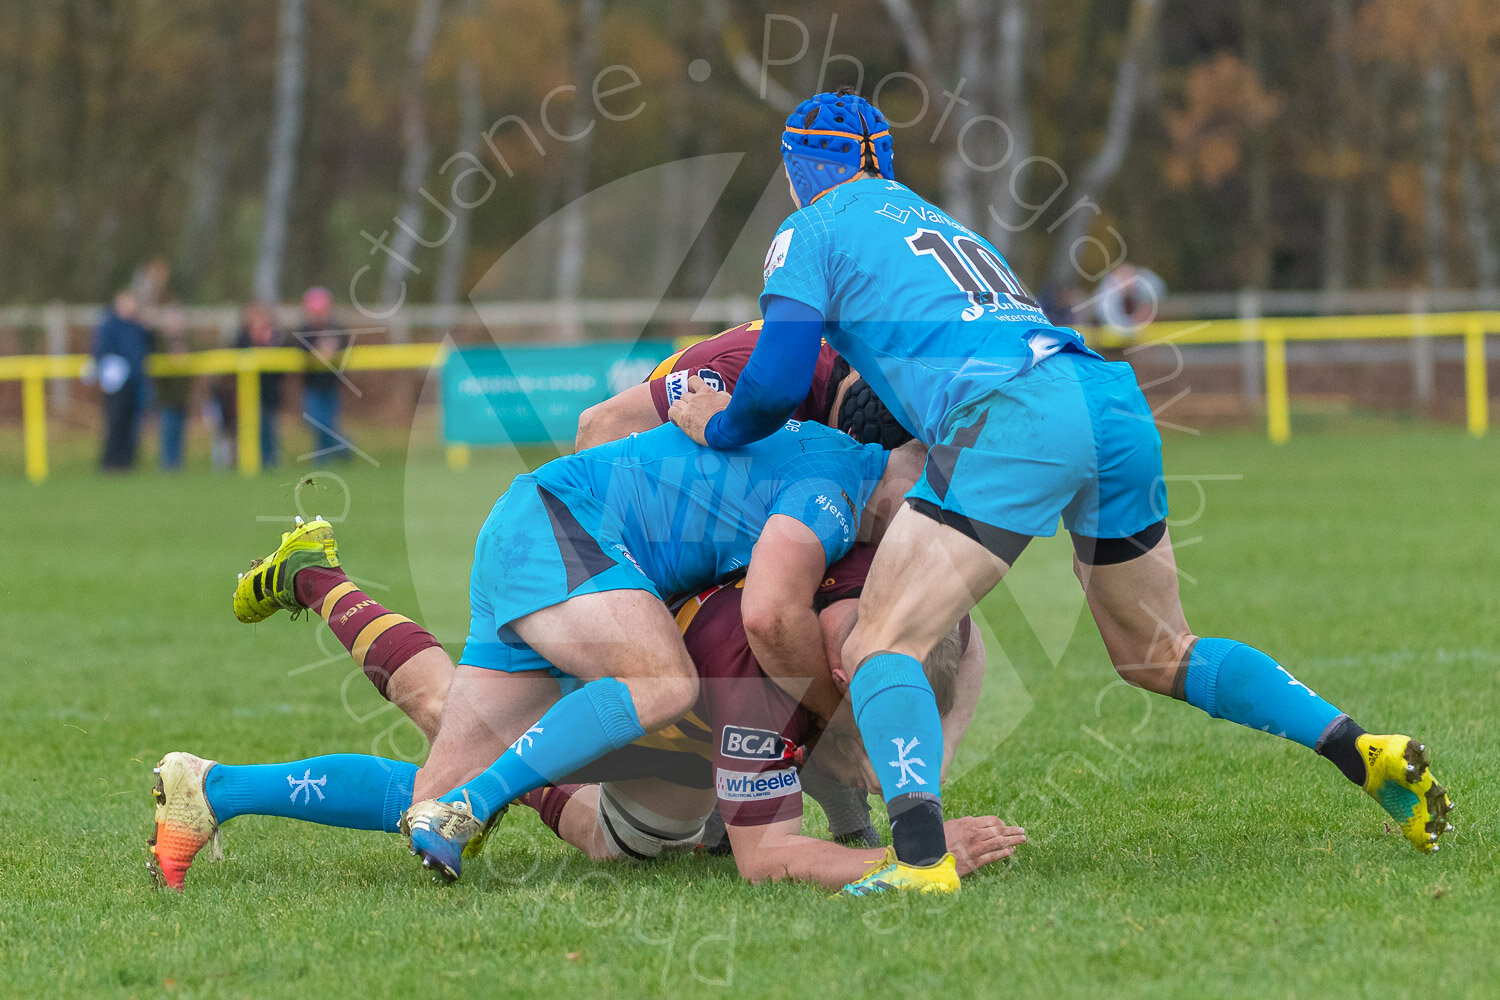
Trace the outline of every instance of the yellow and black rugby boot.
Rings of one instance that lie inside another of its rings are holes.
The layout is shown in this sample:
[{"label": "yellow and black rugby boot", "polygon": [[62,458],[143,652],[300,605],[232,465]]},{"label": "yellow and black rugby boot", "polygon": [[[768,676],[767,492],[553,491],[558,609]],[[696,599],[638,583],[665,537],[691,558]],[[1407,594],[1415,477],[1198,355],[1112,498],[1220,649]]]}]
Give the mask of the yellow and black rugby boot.
[{"label": "yellow and black rugby boot", "polygon": [[305,522],[298,516],[292,531],[284,533],[277,549],[266,558],[254,561],[250,570],[240,574],[233,598],[234,613],[240,622],[253,623],[264,621],[279,610],[290,611],[294,620],[304,609],[296,600],[293,579],[300,570],[311,567],[338,568],[337,546],[331,524],[320,517]]},{"label": "yellow and black rugby boot", "polygon": [[1356,744],[1366,764],[1365,791],[1383,807],[1397,823],[1406,839],[1423,852],[1437,852],[1439,836],[1454,829],[1447,819],[1452,803],[1444,788],[1436,783],[1429,769],[1429,762],[1425,746],[1403,735],[1375,735],[1366,733],[1357,737]]},{"label": "yellow and black rugby boot", "polygon": [[893,848],[887,848],[885,859],[873,863],[863,877],[844,886],[838,895],[845,896],[863,896],[892,891],[904,891],[922,893],[957,893],[961,887],[953,854],[945,854],[939,861],[927,866],[908,865],[897,859]]}]

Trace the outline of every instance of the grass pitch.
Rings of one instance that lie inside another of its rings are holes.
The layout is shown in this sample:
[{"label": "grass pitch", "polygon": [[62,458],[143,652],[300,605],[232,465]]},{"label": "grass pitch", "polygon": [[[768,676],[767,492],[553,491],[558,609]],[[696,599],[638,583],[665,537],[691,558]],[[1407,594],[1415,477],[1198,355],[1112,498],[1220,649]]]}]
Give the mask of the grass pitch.
[{"label": "grass pitch", "polygon": [[1033,842],[947,900],[838,900],[806,885],[742,885],[728,860],[688,858],[648,868],[593,865],[553,839],[528,810],[516,810],[455,887],[428,884],[395,837],[248,817],[227,824],[225,861],[195,864],[184,896],[152,889],[145,870],[151,764],[171,748],[242,763],[349,750],[419,757],[421,738],[378,698],[320,625],[278,617],[254,628],[232,620],[233,573],[270,547],[296,509],[335,517],[348,568],[387,604],[428,622],[453,649],[462,641],[469,553],[483,513],[519,466],[516,456],[481,455],[469,471],[452,473],[422,447],[310,477],[302,466],[247,481],[203,472],[101,479],[75,467],[34,488],[9,471],[0,486],[5,573],[0,578],[0,732],[0,996],[971,996],[1484,996],[1500,991],[1500,865],[1496,858],[1500,644],[1500,440],[1474,441],[1449,428],[1386,428],[1359,435],[1303,436],[1278,449],[1251,435],[1171,436],[1168,457],[1185,603],[1196,630],[1258,644],[1373,731],[1406,731],[1426,740],[1459,808],[1439,856],[1421,857],[1387,827],[1377,806],[1307,750],[1118,685],[1068,572],[1067,542],[1035,543],[981,613],[992,658],[984,703],[947,795],[949,813],[995,811],[1027,827]]}]

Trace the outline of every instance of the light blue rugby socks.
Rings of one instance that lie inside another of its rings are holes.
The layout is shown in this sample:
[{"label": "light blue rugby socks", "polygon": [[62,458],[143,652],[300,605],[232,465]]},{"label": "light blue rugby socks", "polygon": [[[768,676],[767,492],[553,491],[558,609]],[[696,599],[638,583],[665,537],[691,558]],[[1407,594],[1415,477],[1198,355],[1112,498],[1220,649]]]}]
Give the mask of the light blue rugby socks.
[{"label": "light blue rugby socks", "polygon": [[402,813],[411,803],[417,764],[366,755],[336,754],[283,763],[251,765],[216,764],[205,774],[205,796],[219,823],[246,814],[284,817],[337,827],[395,832]]},{"label": "light blue rugby socks", "polygon": [[1263,652],[1238,641],[1220,638],[1200,638],[1193,646],[1185,669],[1180,674],[1180,697],[1212,716],[1277,735],[1310,748],[1333,763],[1352,783],[1362,786],[1366,779],[1366,766],[1356,740],[1367,731],[1296,678]]},{"label": "light blue rugby socks", "polygon": [[445,802],[462,802],[466,793],[474,815],[486,822],[511,801],[543,785],[556,782],[614,749],[622,748],[645,735],[626,684],[608,676],[588,683],[560,699],[486,771],[440,798]]},{"label": "light blue rugby socks", "polygon": [[931,865],[947,852],[940,797],[940,781],[944,747],[941,721],[929,681],[916,657],[882,651],[866,658],[856,670],[849,686],[856,721],[871,762],[880,780],[891,823],[893,847],[899,860],[912,865]]},{"label": "light blue rugby socks", "polygon": [[1193,645],[1182,681],[1184,699],[1207,714],[1292,740],[1309,748],[1317,748],[1320,738],[1343,713],[1305,686],[1268,655],[1241,642],[1220,638],[1201,638]]}]

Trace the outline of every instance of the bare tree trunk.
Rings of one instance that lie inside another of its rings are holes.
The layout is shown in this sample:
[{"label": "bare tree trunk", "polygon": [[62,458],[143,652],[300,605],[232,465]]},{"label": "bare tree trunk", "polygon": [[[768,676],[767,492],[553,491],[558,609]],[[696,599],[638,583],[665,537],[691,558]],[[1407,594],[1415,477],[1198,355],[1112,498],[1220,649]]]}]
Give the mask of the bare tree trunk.
[{"label": "bare tree trunk", "polygon": [[[465,51],[458,73],[460,115],[461,151],[478,162],[484,126],[480,71],[469,41],[472,32],[478,32],[477,0],[463,0],[462,15],[465,21],[464,36]],[[457,303],[468,250],[472,201],[469,195],[460,193],[462,197],[450,199],[450,210],[454,216],[452,232],[444,243],[438,271],[435,280],[435,300],[439,305],[451,307]]]},{"label": "bare tree trunk", "polygon": [[306,54],[306,0],[281,0],[272,127],[268,144],[268,170],[265,193],[265,212],[254,275],[253,288],[255,297],[265,302],[277,302],[280,296],[301,126]]},{"label": "bare tree trunk", "polygon": [[85,291],[92,298],[110,294],[109,284],[120,265],[117,242],[122,226],[121,204],[129,198],[122,188],[131,151],[126,148],[127,133],[122,125],[128,109],[124,80],[132,54],[132,17],[137,13],[133,6],[113,0],[95,3],[96,26],[102,29],[95,39],[96,51],[103,52],[98,61],[99,73],[91,92],[98,95],[91,125],[95,147],[95,158],[91,176],[95,197],[94,273]]},{"label": "bare tree trunk", "polygon": [[[722,192],[721,186],[714,183],[702,167],[694,170],[691,182],[692,209],[685,214],[684,223],[689,219],[703,220],[696,234],[689,231],[684,233],[684,239],[696,239],[701,247],[708,248],[709,252],[691,254],[686,265],[686,293],[695,296],[703,296],[711,286],[723,262],[717,250],[719,232],[714,205]],[[691,92],[693,119],[699,126],[691,131],[691,153],[696,156],[712,153],[720,149],[718,116],[712,113],[714,99],[711,91],[699,86]],[[711,18],[704,14],[698,24],[698,41],[702,51],[708,51],[717,29]]]},{"label": "bare tree trunk", "polygon": [[[959,139],[964,122],[984,109],[972,109],[959,120],[953,123],[954,145],[943,155],[942,174],[944,208],[956,219],[967,225],[976,224],[976,209],[975,172]],[[983,96],[986,73],[984,62],[983,31],[978,0],[957,0],[958,53],[957,62],[960,80],[973,101]]]},{"label": "bare tree trunk", "polygon": [[[690,141],[687,128],[689,100],[683,73],[672,75],[665,84],[667,113],[666,154],[668,158],[662,171],[662,185],[657,216],[657,242],[653,273],[653,287],[666,290],[685,256],[682,250],[685,200],[684,195],[693,181],[685,167],[684,161]],[[673,42],[685,39],[686,13],[681,0],[669,0],[667,7],[667,21]]]},{"label": "bare tree trunk", "polygon": [[87,40],[83,0],[68,0],[62,5],[60,50],[55,61],[56,85],[61,98],[61,122],[63,134],[75,138],[76,148],[62,151],[57,167],[56,199],[53,222],[56,238],[49,284],[61,294],[71,296],[79,293],[79,254],[84,178],[90,175],[87,57]]},{"label": "bare tree trunk", "polygon": [[734,20],[725,0],[703,0],[704,15],[717,35],[736,75],[745,87],[760,96],[764,89],[764,99],[781,114],[789,114],[799,102],[799,98],[778,84],[767,75],[763,79],[760,58],[752,52],[743,34]]},{"label": "bare tree trunk", "polygon": [[[975,114],[972,104],[976,94],[983,93],[984,71],[982,37],[978,0],[958,0],[954,14],[952,35],[956,38],[958,81],[953,92],[970,108],[944,125],[953,138],[952,145],[945,148],[940,172],[943,208],[964,224],[976,223],[973,172],[965,162],[957,137],[965,122]],[[940,95],[946,89],[934,66],[932,38],[910,0],[882,0],[903,44],[911,66],[932,95]],[[950,33],[941,30],[933,33],[942,36]]]},{"label": "bare tree trunk", "polygon": [[1474,91],[1466,74],[1461,72],[1457,88],[1458,108],[1457,118],[1463,150],[1459,171],[1461,201],[1471,253],[1476,287],[1483,292],[1494,292],[1500,284],[1500,255],[1496,246],[1479,159],[1481,151],[1479,108],[1475,106]]},{"label": "bare tree trunk", "polygon": [[906,49],[913,71],[926,80],[930,80],[935,76],[932,55],[932,45],[919,16],[909,0],[883,0],[884,5]]},{"label": "bare tree trunk", "polygon": [[1423,159],[1422,170],[1424,250],[1427,264],[1428,286],[1433,289],[1441,289],[1447,286],[1446,227],[1443,199],[1443,175],[1447,153],[1446,130],[1447,69],[1439,64],[1429,68],[1425,74],[1423,92]]},{"label": "bare tree trunk", "polygon": [[555,274],[556,296],[560,303],[559,322],[559,340],[574,341],[581,339],[584,332],[575,307],[582,282],[587,246],[586,220],[581,202],[588,189],[592,145],[594,132],[585,89],[596,73],[601,47],[602,0],[580,0],[574,40],[573,79],[579,90],[575,93],[570,118],[569,141],[563,185],[563,206]]},{"label": "bare tree trunk", "polygon": [[[1122,165],[1132,134],[1143,67],[1153,42],[1162,0],[1133,0],[1127,37],[1118,68],[1103,145],[1083,169],[1074,200],[1076,206],[1096,206],[1098,198]],[[1060,285],[1069,280],[1074,265],[1072,255],[1074,245],[1088,232],[1094,214],[1075,209],[1064,217],[1048,270],[1047,285]]]},{"label": "bare tree trunk", "polygon": [[[1254,128],[1247,139],[1248,150],[1247,179],[1249,190],[1248,218],[1250,234],[1245,253],[1243,280],[1244,287],[1259,291],[1266,290],[1270,280],[1271,236],[1270,155],[1268,126],[1263,124]],[[1260,0],[1243,0],[1242,11],[1245,62],[1255,74],[1257,79],[1264,83],[1264,18]]]},{"label": "bare tree trunk", "polygon": [[[989,211],[1002,219],[1014,217],[1008,209],[1024,192],[1024,167],[1033,150],[1033,135],[1026,94],[1026,60],[1030,30],[1028,0],[1001,0],[998,15],[994,103],[998,116],[1009,127],[1012,145],[1003,167],[994,174],[988,198]],[[998,223],[988,228],[996,248],[1009,258],[1013,255],[1014,233],[1010,227]]]},{"label": "bare tree trunk", "polygon": [[230,0],[212,0],[213,29],[209,86],[210,96],[209,105],[199,120],[191,169],[186,220],[175,269],[180,289],[190,299],[195,297],[210,262],[214,259],[230,161],[230,120],[233,109],[233,65],[237,4]]},{"label": "bare tree trunk", "polygon": [[1348,286],[1349,214],[1349,187],[1348,164],[1350,156],[1347,116],[1352,108],[1353,72],[1351,46],[1351,17],[1350,0],[1332,0],[1332,36],[1330,41],[1333,52],[1334,84],[1332,96],[1332,111],[1328,119],[1331,168],[1328,191],[1324,203],[1323,232],[1323,291],[1331,297],[1343,292]]},{"label": "bare tree trunk", "polygon": [[1363,280],[1365,287],[1378,288],[1384,285],[1386,276],[1384,252],[1389,205],[1389,197],[1386,188],[1387,164],[1386,146],[1392,72],[1390,62],[1381,59],[1374,67],[1369,86],[1369,116],[1365,124],[1365,157],[1369,173],[1362,212],[1366,235],[1362,242],[1366,253]]},{"label": "bare tree trunk", "polygon": [[1460,167],[1460,175],[1466,224],[1473,255],[1476,286],[1480,291],[1493,292],[1500,287],[1500,261],[1485,203],[1485,194],[1478,163],[1473,151],[1465,151]]},{"label": "bare tree trunk", "polygon": [[[405,151],[401,176],[401,190],[394,231],[382,274],[381,297],[384,304],[393,305],[405,295],[404,277],[417,271],[412,262],[421,235],[423,216],[421,188],[431,165],[432,147],[426,124],[424,100],[424,82],[426,69],[441,18],[442,0],[420,0],[409,40],[402,98],[402,134]],[[392,340],[404,341],[410,334],[403,324],[392,324]]]}]

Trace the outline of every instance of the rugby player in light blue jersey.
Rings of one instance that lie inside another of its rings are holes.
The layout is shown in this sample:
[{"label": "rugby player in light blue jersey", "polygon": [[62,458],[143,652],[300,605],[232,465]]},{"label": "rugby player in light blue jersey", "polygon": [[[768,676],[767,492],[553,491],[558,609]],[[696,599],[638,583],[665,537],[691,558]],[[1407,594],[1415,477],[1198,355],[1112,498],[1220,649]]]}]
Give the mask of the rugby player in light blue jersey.
[{"label": "rugby player in light blue jersey", "polygon": [[914,444],[890,453],[820,424],[793,422],[758,442],[725,453],[700,446],[670,424],[547,463],[514,481],[497,503],[479,534],[471,578],[471,628],[447,701],[463,709],[445,712],[425,770],[442,775],[447,755],[462,758],[472,726],[484,726],[482,706],[491,699],[514,699],[516,690],[501,674],[552,675],[569,691],[485,772],[454,789],[419,785],[401,824],[424,865],[446,880],[459,876],[463,849],[509,802],[679,718],[698,697],[698,677],[665,599],[744,574],[743,618],[797,646],[804,657],[821,650],[821,631],[812,600],[826,572],[857,541],[877,540],[921,468],[921,449]]},{"label": "rugby player in light blue jersey", "polygon": [[[1238,641],[1194,636],[1183,617],[1170,538],[1158,432],[1130,367],[1095,355],[1075,331],[1052,326],[991,244],[895,180],[888,122],[874,106],[848,90],[816,95],[793,110],[782,135],[783,156],[797,210],[780,226],[765,261],[762,334],[732,397],[695,380],[670,414],[694,439],[717,448],[736,449],[773,431],[804,395],[823,339],[857,369],[903,425],[929,448],[925,470],[879,548],[842,661],[856,666],[850,689],[855,714],[893,821],[889,862],[846,888],[852,894],[897,889],[956,891],[959,884],[946,853],[936,771],[941,724],[919,662],[933,644],[999,582],[1032,537],[1054,535],[1059,517],[1073,537],[1075,568],[1110,656],[1123,678],[1145,689],[1178,697],[1214,716],[1286,737],[1317,751],[1380,802],[1418,849],[1435,852],[1451,802],[1430,774],[1424,746],[1405,736],[1372,736],[1264,654]],[[771,676],[796,676],[797,661],[756,649],[761,666]]]}]

